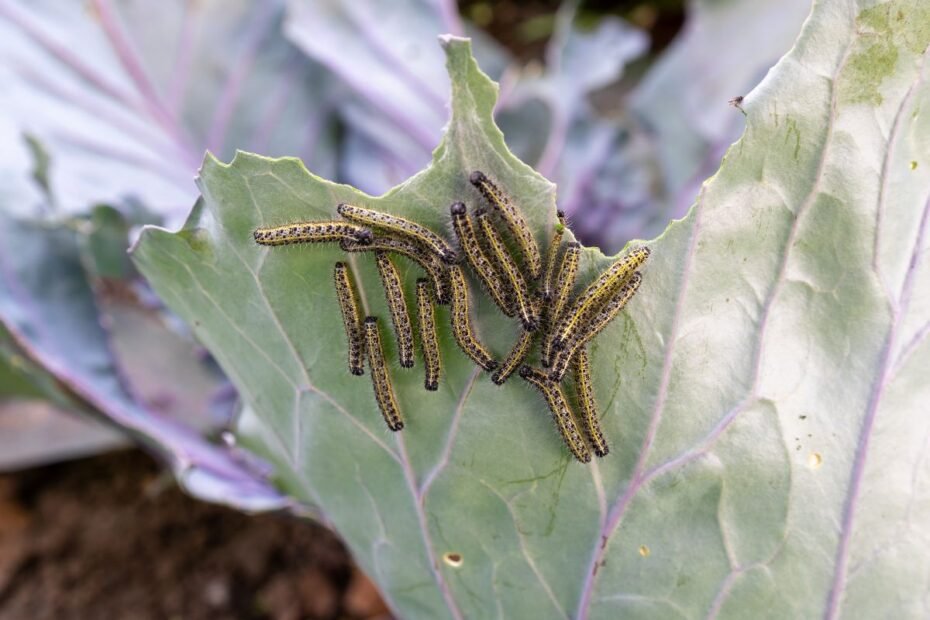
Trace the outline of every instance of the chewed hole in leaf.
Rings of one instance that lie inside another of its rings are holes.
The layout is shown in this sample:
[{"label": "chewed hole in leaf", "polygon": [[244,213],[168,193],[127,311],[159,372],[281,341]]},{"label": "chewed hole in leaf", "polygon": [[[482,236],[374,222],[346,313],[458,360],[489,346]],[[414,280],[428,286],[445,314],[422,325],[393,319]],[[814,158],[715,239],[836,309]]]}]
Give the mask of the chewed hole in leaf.
[{"label": "chewed hole in leaf", "polygon": [[463,558],[461,554],[453,552],[448,552],[443,555],[443,560],[445,564],[453,568],[458,568],[462,566],[463,562]]}]

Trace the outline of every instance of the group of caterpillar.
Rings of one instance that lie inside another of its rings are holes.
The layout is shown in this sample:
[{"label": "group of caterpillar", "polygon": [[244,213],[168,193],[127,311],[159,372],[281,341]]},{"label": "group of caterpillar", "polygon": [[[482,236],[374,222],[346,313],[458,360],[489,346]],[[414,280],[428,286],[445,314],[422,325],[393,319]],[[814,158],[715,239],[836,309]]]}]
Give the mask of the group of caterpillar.
[{"label": "group of caterpillar", "polygon": [[[579,461],[589,462],[592,450],[600,458],[608,453],[594,398],[587,344],[615,318],[640,287],[641,275],[636,269],[649,257],[649,249],[642,246],[616,262],[569,303],[578,268],[581,248],[577,242],[561,243],[566,225],[561,211],[544,263],[534,236],[512,200],[484,174],[476,170],[469,178],[491,208],[479,207],[470,215],[464,202],[453,203],[450,208],[452,225],[462,256],[505,315],[518,318],[523,331],[505,360],[499,363],[477,337],[471,318],[471,297],[458,253],[444,238],[414,221],[360,206],[339,204],[336,211],[348,221],[305,222],[254,231],[255,242],[264,245],[337,241],[346,252],[374,252],[398,344],[399,364],[406,369],[414,365],[413,329],[399,274],[388,254],[393,253],[412,259],[430,276],[416,281],[416,312],[425,367],[424,387],[432,392],[438,389],[441,366],[435,316],[435,304],[451,304],[451,334],[464,353],[492,376],[493,383],[501,386],[515,371],[543,394],[567,447]],[[360,376],[366,353],[377,401],[389,429],[397,431],[404,425],[389,376],[376,316],[361,320],[352,275],[345,263],[336,263],[334,279],[348,342],[349,371]],[[581,434],[561,384],[568,367],[574,368],[575,396],[580,412]],[[524,364],[538,338],[543,371]],[[514,245],[517,261],[491,215],[492,210]]]}]

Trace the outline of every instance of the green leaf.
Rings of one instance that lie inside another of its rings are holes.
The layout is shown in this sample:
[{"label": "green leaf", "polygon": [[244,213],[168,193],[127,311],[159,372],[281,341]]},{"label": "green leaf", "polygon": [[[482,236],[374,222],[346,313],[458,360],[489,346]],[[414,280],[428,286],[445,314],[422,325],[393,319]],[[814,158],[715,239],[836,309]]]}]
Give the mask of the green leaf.
[{"label": "green leaf", "polygon": [[[538,395],[517,379],[497,389],[450,342],[446,309],[440,311],[446,375],[438,394],[422,391],[420,370],[391,369],[408,426],[399,434],[386,431],[367,380],[348,376],[340,320],[330,281],[332,264],[343,256],[336,248],[258,248],[249,235],[258,225],[331,217],[338,201],[356,201],[445,229],[451,200],[478,201],[466,175],[475,168],[490,172],[513,194],[542,241],[554,218],[553,187],[508,154],[491,118],[496,89],[472,62],[467,41],[444,39],[453,88],[452,117],[430,168],[379,198],[311,176],[297,160],[240,155],[229,165],[208,158],[200,175],[205,209],[179,233],[147,228],[133,257],[161,296],[191,324],[238,386],[248,408],[240,429],[242,441],[276,465],[279,484],[318,510],[337,529],[401,617],[776,617],[922,615],[930,558],[928,543],[930,461],[923,459],[930,431],[924,404],[930,396],[930,253],[927,249],[930,187],[930,86],[923,78],[930,23],[917,0],[890,2],[868,10],[848,0],[818,3],[794,49],[744,101],[748,128],[687,216],[654,241],[641,292],[593,347],[595,385],[612,454],[588,467],[570,460]],[[484,338],[502,356],[517,334],[484,300],[477,313]],[[370,259],[356,256],[368,313],[388,316]],[[878,78],[867,69],[871,47],[879,43],[897,48],[898,60]],[[581,274],[587,280],[613,260],[586,249]],[[846,94],[866,85],[882,95],[861,102]],[[418,273],[408,267],[408,287]]]}]

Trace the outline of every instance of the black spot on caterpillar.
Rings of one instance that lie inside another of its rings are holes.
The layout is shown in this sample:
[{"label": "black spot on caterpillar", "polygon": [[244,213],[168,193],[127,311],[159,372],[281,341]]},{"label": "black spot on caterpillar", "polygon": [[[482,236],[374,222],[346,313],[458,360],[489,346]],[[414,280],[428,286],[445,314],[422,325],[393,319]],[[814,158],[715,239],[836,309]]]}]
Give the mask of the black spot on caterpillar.
[{"label": "black spot on caterpillar", "polygon": [[384,356],[378,325],[377,317],[370,316],[365,318],[364,325],[365,339],[375,396],[385,421],[390,430],[397,431],[403,429],[404,423],[400,413]]},{"label": "black spot on caterpillar", "polygon": [[564,442],[576,459],[584,464],[591,461],[591,454],[579,433],[567,401],[559,385],[549,380],[545,374],[524,364],[520,369],[519,373],[521,377],[539,390],[543,395],[551,411]]},{"label": "black spot on caterpillar", "polygon": [[605,457],[609,452],[609,448],[601,428],[600,421],[595,400],[589,355],[585,346],[580,346],[575,354],[574,359],[575,383],[582,426],[589,443],[597,457]]},{"label": "black spot on caterpillar", "polygon": [[342,203],[337,206],[338,213],[347,219],[370,226],[387,230],[397,235],[417,242],[436,254],[447,264],[454,264],[457,259],[456,253],[446,240],[425,227],[408,219],[362,207]]},{"label": "black spot on caterpillar", "polygon": [[493,358],[490,353],[478,340],[473,327],[470,314],[470,295],[463,270],[457,265],[449,267],[449,272],[452,295],[452,330],[454,338],[463,352],[477,364],[485,370],[492,371],[498,367],[498,363]]},{"label": "black spot on caterpillar", "polygon": [[450,206],[453,228],[466,259],[489,292],[493,300],[506,316],[511,317],[515,315],[512,301],[507,294],[499,276],[480,244],[471,220],[468,215],[464,203],[456,202]]},{"label": "black spot on caterpillar", "polygon": [[552,348],[559,351],[569,339],[572,333],[577,330],[586,317],[590,317],[629,278],[630,274],[648,258],[650,251],[648,247],[643,246],[634,250],[614,263],[583,291],[571,307],[567,308],[553,331]]},{"label": "black spot on caterpillar", "polygon": [[481,208],[476,210],[475,215],[484,238],[487,243],[494,266],[501,275],[508,288],[508,293],[512,298],[519,318],[525,331],[535,331],[538,326],[538,316],[526,282],[513,259],[508,252],[500,236],[494,227],[485,209]]},{"label": "black spot on caterpillar", "polygon": [[503,385],[510,376],[519,368],[529,351],[533,340],[532,332],[522,331],[520,336],[507,358],[502,362],[500,367],[496,370],[492,376],[492,381],[497,385]]},{"label": "black spot on caterpillar", "polygon": [[554,232],[547,251],[546,266],[541,292],[542,296],[545,301],[551,301],[553,297],[553,290],[556,285],[559,267],[558,258],[560,248],[565,229],[565,215],[560,209],[557,213],[558,223],[556,224]]},{"label": "black spot on caterpillar", "polygon": [[502,192],[482,171],[474,171],[470,176],[469,180],[482,194],[489,204],[499,212],[507,227],[519,247],[532,279],[536,279],[540,276],[542,269],[542,263],[540,253],[536,241],[523,216],[507,195]]},{"label": "black spot on caterpillar", "polygon": [[348,342],[348,363],[349,371],[354,375],[364,375],[364,339],[360,313],[351,271],[344,262],[336,262],[334,269],[334,281]]},{"label": "black spot on caterpillar", "polygon": [[439,380],[441,373],[441,357],[437,333],[433,300],[429,280],[420,278],[416,283],[416,292],[417,310],[420,338],[425,365],[424,388],[429,391],[438,391]]},{"label": "black spot on caterpillar", "polygon": [[371,242],[373,235],[369,229],[354,223],[338,221],[321,221],[319,222],[299,222],[287,225],[267,228],[259,228],[253,232],[254,239],[259,245],[275,246],[302,243],[333,242],[344,240],[349,240],[363,245]]},{"label": "black spot on caterpillar", "polygon": [[549,379],[556,382],[561,381],[571,360],[579,349],[601,332],[619,313],[636,293],[641,283],[642,275],[635,271],[632,275],[598,312],[585,316],[579,322],[577,331],[569,333],[569,338],[565,341],[562,349],[556,352],[552,361],[552,366],[549,373]]},{"label": "black spot on caterpillar", "polygon": [[549,305],[547,322],[550,329],[543,340],[541,347],[541,362],[544,367],[549,367],[551,358],[553,335],[551,328],[555,326],[560,319],[566,303],[574,285],[580,258],[581,248],[579,242],[572,242],[567,244],[559,265],[552,301]]},{"label": "black spot on caterpillar", "polygon": [[345,240],[340,243],[340,247],[346,252],[355,253],[369,251],[384,251],[400,254],[416,262],[430,277],[436,292],[436,298],[440,304],[448,304],[451,300],[451,292],[449,288],[445,265],[436,255],[413,242],[391,236],[374,236],[368,246],[351,241]]},{"label": "black spot on caterpillar", "polygon": [[411,368],[414,364],[414,351],[412,326],[403,291],[401,278],[395,266],[385,252],[376,252],[376,263],[383,285],[397,340],[399,364],[404,368]]}]

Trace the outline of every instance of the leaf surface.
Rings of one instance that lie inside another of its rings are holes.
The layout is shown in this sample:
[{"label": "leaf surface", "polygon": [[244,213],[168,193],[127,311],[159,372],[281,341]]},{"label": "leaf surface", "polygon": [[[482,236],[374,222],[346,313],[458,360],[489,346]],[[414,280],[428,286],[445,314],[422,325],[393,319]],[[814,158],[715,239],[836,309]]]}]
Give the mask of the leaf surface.
[{"label": "leaf surface", "polygon": [[[241,153],[228,165],[208,157],[199,176],[205,206],[179,233],[147,228],[133,256],[162,298],[188,322],[234,381],[248,406],[239,428],[240,440],[274,464],[281,487],[315,508],[337,529],[401,617],[835,617],[840,614],[926,616],[924,593],[930,566],[927,544],[930,421],[921,404],[929,397],[930,267],[928,240],[930,183],[926,8],[914,0],[897,0],[873,8],[848,0],[818,3],[794,49],[746,99],[747,129],[688,215],[655,240],[639,295],[592,347],[595,388],[612,454],[588,467],[570,461],[539,395],[517,379],[498,389],[453,347],[446,310],[439,310],[446,375],[437,394],[423,391],[421,370],[391,369],[408,426],[399,434],[386,431],[366,377],[350,378],[345,367],[345,343],[331,280],[332,264],[344,257],[336,248],[259,248],[250,239],[255,227],[333,217],[336,203],[353,201],[415,219],[439,232],[447,229],[449,202],[479,200],[466,178],[472,169],[486,170],[513,194],[541,242],[554,222],[554,187],[508,153],[492,120],[496,89],[474,64],[467,41],[445,38],[452,92],[452,119],[430,167],[379,198],[313,176],[295,159],[273,160]],[[517,333],[483,298],[476,315],[484,338],[501,357]],[[388,317],[371,257],[355,256],[367,314]],[[580,272],[587,281],[613,260],[587,249]],[[408,295],[419,272],[405,264]]]},{"label": "leaf surface", "polygon": [[246,148],[269,155],[297,154],[321,168],[335,163],[330,104],[333,91],[323,69],[310,62],[279,35],[284,0],[256,3],[245,0],[170,1],[155,3],[110,0],[70,3],[41,0],[28,3],[0,0],[0,85],[0,111],[14,121],[18,130],[39,140],[50,156],[49,188],[56,204],[68,213],[82,212],[96,202],[118,203],[131,195],[175,224],[197,196],[190,176],[206,149],[231,155],[235,148]]},{"label": "leaf surface", "polygon": [[[184,356],[177,353],[187,345],[174,334],[155,331],[152,313],[114,303],[105,310],[111,332],[103,327],[94,293],[81,261],[80,236],[68,226],[28,222],[0,216],[0,353],[3,357],[0,388],[19,396],[41,396],[66,411],[105,418],[159,454],[189,492],[196,496],[253,510],[276,508],[292,504],[267,485],[260,474],[227,451],[204,440],[192,427],[210,425],[201,417],[193,420],[197,408],[204,409],[204,392],[212,387],[211,378],[187,349]],[[166,414],[176,407],[185,414],[184,424]],[[31,435],[8,433],[24,443]],[[70,429],[78,433],[81,428],[74,424]],[[175,389],[171,382],[184,384]],[[34,449],[29,458],[38,458]]]}]

